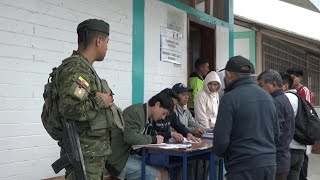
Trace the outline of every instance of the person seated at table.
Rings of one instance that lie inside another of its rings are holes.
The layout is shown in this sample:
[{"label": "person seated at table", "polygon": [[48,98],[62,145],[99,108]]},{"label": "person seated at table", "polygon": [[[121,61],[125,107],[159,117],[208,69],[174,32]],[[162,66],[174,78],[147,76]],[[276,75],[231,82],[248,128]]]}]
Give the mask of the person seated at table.
[{"label": "person seated at table", "polygon": [[[188,87],[181,83],[176,83],[171,89],[177,93],[179,98],[177,103],[175,107],[175,113],[181,123],[189,129],[193,135],[200,136],[204,133],[206,132],[210,132],[212,131],[210,128],[206,129],[198,122],[194,119],[191,113],[186,107],[187,104],[189,99],[189,93],[193,91],[192,89]],[[188,163],[188,179],[191,180],[199,178],[199,179],[203,179],[204,174],[203,169],[205,168],[201,168],[200,171],[199,177],[195,178],[196,166],[196,161],[193,161]],[[176,178],[180,180],[182,172],[182,168],[179,168],[178,171]],[[202,162],[200,162],[200,166],[204,167]]]},{"label": "person seated at table", "polygon": [[[185,137],[189,140],[195,142],[201,142],[201,139],[194,137],[190,130],[183,124],[181,123],[180,118],[176,113],[172,113],[164,119],[163,120],[155,121],[152,122],[154,130],[155,130],[157,134],[163,136],[164,138],[164,142],[168,142],[170,138],[172,138],[178,143],[182,143]],[[178,103],[179,99],[178,93],[177,95],[174,90],[168,89],[167,90],[169,94],[171,94],[173,100],[175,105]],[[176,131],[171,131],[170,128],[171,127]]]},{"label": "person seated at table", "polygon": [[175,112],[178,117],[178,118],[182,124],[186,126],[191,132],[194,135],[200,137],[203,133],[208,132],[212,132],[212,129],[208,128],[206,128],[193,118],[192,114],[191,113],[186,106],[188,104],[189,98],[189,93],[193,91],[193,89],[189,88],[185,85],[181,83],[176,83],[172,88],[172,90],[176,92],[178,94],[179,100],[175,107]]},{"label": "person seated at table", "polygon": [[212,129],[214,128],[218,112],[219,101],[219,97],[218,90],[219,92],[221,86],[221,82],[219,77],[217,73],[213,71],[211,71],[206,77],[204,81],[204,86],[202,90],[196,95],[195,102],[195,119],[207,129]]},{"label": "person seated at table", "polygon": [[[192,89],[187,87],[183,84],[182,83],[178,83],[174,85],[172,89],[178,94],[179,99],[178,103],[175,107],[175,112],[179,118],[180,122],[187,126],[192,133],[193,134],[197,136],[201,136],[203,133],[208,132],[206,133],[212,132],[212,130],[209,125],[207,127],[194,119],[191,113],[185,106],[188,102],[189,98],[189,92],[190,92],[194,91]],[[193,173],[197,170],[195,168],[196,166],[194,161],[188,168],[189,168],[188,173],[188,179],[193,179],[194,175]],[[200,179],[203,179],[203,176],[205,176],[208,174],[204,174],[204,169],[208,170],[209,166],[208,167],[209,163],[205,166],[204,162],[200,162],[200,166],[204,167],[200,170]],[[215,163],[215,169],[216,173],[215,178],[217,178],[218,168],[218,160],[216,160]],[[210,73],[206,77],[213,76]],[[195,109],[200,109],[197,107],[195,107]],[[203,90],[198,93],[200,93],[205,90]],[[217,95],[217,98],[219,98],[219,95]],[[220,79],[218,76],[216,78]],[[197,93],[196,97],[199,95]]]},{"label": "person seated at table", "polygon": [[[162,143],[164,139],[162,135],[157,135],[152,125],[152,122],[161,120],[172,113],[175,105],[172,99],[173,91],[169,89],[165,89],[151,98],[147,103],[131,105],[123,111],[124,123],[124,130],[117,128],[111,128],[111,146],[112,152],[108,157],[105,165],[106,169],[111,176],[122,180],[125,179],[135,180],[141,179],[141,158],[136,151],[132,150],[132,145],[157,144]],[[146,166],[146,179],[168,179],[167,171],[158,167],[152,166]]]}]

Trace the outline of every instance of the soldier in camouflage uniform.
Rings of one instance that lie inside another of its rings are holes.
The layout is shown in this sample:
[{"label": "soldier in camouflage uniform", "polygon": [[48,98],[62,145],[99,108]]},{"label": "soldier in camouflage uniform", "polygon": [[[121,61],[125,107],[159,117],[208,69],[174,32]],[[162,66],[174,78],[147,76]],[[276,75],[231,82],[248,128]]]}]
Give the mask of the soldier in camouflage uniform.
[{"label": "soldier in camouflage uniform", "polygon": [[[90,180],[95,180],[102,179],[104,170],[104,165],[107,155],[111,153],[110,142],[110,129],[116,117],[118,121],[121,115],[118,111],[119,110],[113,103],[113,95],[105,80],[100,79],[92,65],[96,61],[103,61],[107,50],[109,38],[109,24],[102,20],[90,19],[79,24],[77,28],[78,40],[78,50],[73,52],[72,56],[63,61],[70,61],[60,70],[58,78],[58,93],[59,97],[58,104],[58,108],[62,118],[75,121],[79,130],[80,145],[83,154],[87,177]],[[66,170],[66,179],[76,179],[73,168],[69,166]]]}]

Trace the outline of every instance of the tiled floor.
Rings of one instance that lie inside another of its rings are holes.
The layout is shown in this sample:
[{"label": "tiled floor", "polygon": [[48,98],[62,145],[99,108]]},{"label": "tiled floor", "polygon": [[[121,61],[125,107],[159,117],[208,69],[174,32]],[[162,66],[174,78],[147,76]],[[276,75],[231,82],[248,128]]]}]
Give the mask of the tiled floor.
[{"label": "tiled floor", "polygon": [[309,157],[309,169],[308,180],[320,180],[320,154],[310,154]]},{"label": "tiled floor", "polygon": [[[309,173],[308,180],[320,180],[320,154],[310,154],[309,157]],[[59,178],[53,180],[61,180],[65,179],[61,177]]]}]

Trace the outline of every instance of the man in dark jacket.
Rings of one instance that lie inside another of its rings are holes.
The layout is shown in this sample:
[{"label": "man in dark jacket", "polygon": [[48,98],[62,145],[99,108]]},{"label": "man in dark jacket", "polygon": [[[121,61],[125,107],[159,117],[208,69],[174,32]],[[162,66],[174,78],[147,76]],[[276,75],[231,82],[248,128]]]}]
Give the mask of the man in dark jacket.
[{"label": "man in dark jacket", "polygon": [[259,75],[258,79],[259,86],[266,90],[274,99],[275,105],[276,103],[278,121],[280,129],[280,137],[275,139],[277,153],[276,154],[277,167],[276,176],[276,180],[286,180],[290,170],[290,163],[291,159],[290,152],[290,144],[294,136],[295,124],[294,112],[290,102],[288,98],[284,93],[282,87],[282,80],[281,76],[277,71],[271,70],[267,70]]},{"label": "man in dark jacket", "polygon": [[250,61],[240,56],[236,56],[229,59],[225,68],[225,81],[226,85],[225,94],[222,98],[220,104],[216,124],[214,130],[214,150],[219,157],[224,157],[228,180],[274,180],[276,168],[276,150],[274,140],[278,133],[278,129],[276,109],[272,97],[253,82],[250,77],[250,72],[254,69]]}]

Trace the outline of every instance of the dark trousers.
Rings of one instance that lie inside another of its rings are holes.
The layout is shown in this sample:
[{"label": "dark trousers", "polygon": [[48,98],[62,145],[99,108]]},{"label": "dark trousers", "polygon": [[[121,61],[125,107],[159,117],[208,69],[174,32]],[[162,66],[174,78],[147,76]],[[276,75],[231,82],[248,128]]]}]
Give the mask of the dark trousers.
[{"label": "dark trousers", "polygon": [[279,180],[287,180],[288,173],[277,173],[276,176],[276,178],[274,179]]},{"label": "dark trousers", "polygon": [[307,155],[306,154],[305,152],[304,156],[304,160],[303,165],[301,169],[300,175],[300,179],[298,180],[307,180],[308,166],[309,159]]},{"label": "dark trousers", "polygon": [[266,167],[263,167],[250,170],[237,173],[228,173],[227,176],[227,180],[275,180],[276,168],[276,166],[270,166]]},{"label": "dark trousers", "polygon": [[291,149],[290,151],[291,155],[291,159],[290,170],[287,180],[299,180],[301,170],[304,160],[304,158],[305,150],[299,150]]}]

